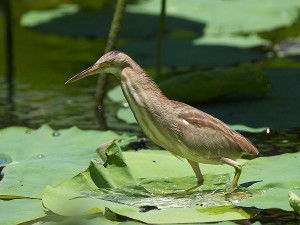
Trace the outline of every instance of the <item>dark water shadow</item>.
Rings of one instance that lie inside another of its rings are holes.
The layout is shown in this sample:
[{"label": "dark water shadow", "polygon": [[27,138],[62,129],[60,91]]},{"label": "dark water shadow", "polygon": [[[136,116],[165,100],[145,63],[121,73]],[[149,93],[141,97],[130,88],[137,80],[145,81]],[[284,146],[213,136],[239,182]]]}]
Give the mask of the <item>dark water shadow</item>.
[{"label": "dark water shadow", "polygon": [[[270,78],[272,85],[272,89],[269,95],[264,98],[257,96],[234,96],[224,97],[219,101],[202,104],[199,108],[230,124],[243,124],[253,127],[259,127],[266,126],[278,129],[286,129],[299,126],[300,122],[298,114],[299,104],[298,80],[299,68],[292,71],[276,69],[266,71]],[[24,121],[1,118],[1,128],[13,124],[20,124],[32,127],[37,127],[42,123],[50,122],[57,128],[75,125],[85,128],[97,128],[93,113],[88,113],[92,104],[92,99],[86,97],[93,94],[92,80],[82,81],[76,85],[80,86],[80,92],[69,94],[65,91],[73,88],[63,87],[63,83],[58,83],[57,78],[66,72],[54,73],[49,82],[49,86],[38,89],[41,93],[49,92],[49,97],[40,99],[37,105],[32,99],[22,96],[31,95],[32,89],[28,88],[21,91],[17,90],[17,114],[27,115]],[[265,58],[265,50],[261,48],[246,49],[227,46],[205,45],[197,46],[193,45],[193,39],[203,36],[206,24],[175,17],[168,16],[166,20],[166,34],[168,38],[164,39],[162,55],[162,64],[174,69],[182,67],[215,67],[236,65],[242,62],[251,62]],[[153,67],[155,55],[154,50],[158,25],[158,16],[126,13],[121,31],[120,49],[125,51],[130,55],[143,67]],[[46,23],[35,26],[31,29],[41,32],[81,38],[94,38],[106,39],[110,25],[113,10],[109,9],[100,12],[84,9],[75,14],[54,19]],[[83,90],[82,84],[86,84],[92,91],[87,92]],[[36,71],[33,66],[29,65],[27,67],[33,68],[31,74],[38,74],[42,71]],[[95,51],[99,56],[102,54],[100,48],[88,51]],[[28,78],[26,86],[36,78]],[[40,117],[30,113],[34,111],[38,112]],[[66,64],[66,67],[77,66],[73,65]],[[67,56],[54,55],[58,58]],[[28,73],[21,76],[30,77]],[[71,49],[69,54],[75,54]],[[60,87],[54,90],[52,86]],[[49,55],[49,62],[53,56]],[[82,53],[77,50],[76,54]],[[53,64],[48,64],[53,68]],[[82,47],[83,51],[87,49]]]},{"label": "dark water shadow", "polygon": [[[113,17],[114,9],[110,7],[102,11],[98,11],[83,9],[74,14],[52,19],[53,20],[31,27],[34,29],[41,32],[81,38],[100,38],[107,39],[108,34]],[[159,23],[159,17],[154,15],[140,14],[134,14],[126,12],[123,17],[122,24],[120,30],[120,38],[127,39],[155,39]],[[171,16],[167,16],[166,20],[165,35],[175,31],[187,30],[193,33],[191,35],[203,36],[205,24],[203,23],[199,23]]]},{"label": "dark water shadow", "polygon": [[269,69],[265,69],[265,73],[269,76],[270,82],[272,86],[271,90],[266,97],[262,98],[257,97],[249,98],[245,100],[244,96],[234,95],[228,96],[210,104],[201,105],[201,109],[218,118],[230,124],[243,124],[255,127],[270,127],[276,129],[285,129],[287,130],[292,128],[299,127],[300,121],[299,113],[300,103],[299,99],[300,97],[299,85],[300,81],[300,68],[271,68]]},{"label": "dark water shadow", "polygon": [[[173,68],[180,67],[189,67],[194,66],[203,67],[224,66],[233,65],[242,62],[248,62],[260,60],[266,58],[266,51],[261,48],[257,48],[247,49],[235,47],[218,45],[205,45],[197,46],[193,44],[193,40],[202,36],[206,25],[204,22],[196,22],[186,19],[170,16],[166,16],[165,35],[166,37],[163,41],[162,48],[162,65]],[[138,63],[144,67],[153,67],[155,64],[155,49],[157,33],[159,22],[159,17],[155,15],[139,14],[125,13],[123,22],[120,31],[120,40],[127,40],[123,44],[119,44],[118,49],[127,53],[133,57]],[[95,11],[83,9],[74,14],[54,19],[48,22],[34,26],[33,29],[41,32],[81,38],[97,38],[106,39],[108,35],[113,13],[113,9],[109,8],[101,11]]]}]

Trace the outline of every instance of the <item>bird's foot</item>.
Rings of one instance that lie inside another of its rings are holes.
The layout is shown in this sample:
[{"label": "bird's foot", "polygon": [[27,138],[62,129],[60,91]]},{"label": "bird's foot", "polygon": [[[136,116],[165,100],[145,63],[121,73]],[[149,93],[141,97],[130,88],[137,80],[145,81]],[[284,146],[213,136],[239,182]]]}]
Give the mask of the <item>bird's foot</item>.
[{"label": "bird's foot", "polygon": [[204,181],[205,180],[198,180],[197,185],[194,186],[185,190],[184,192],[188,192],[193,190],[203,185]]},{"label": "bird's foot", "polygon": [[248,191],[248,189],[239,185],[227,185],[225,188],[224,193],[225,191],[225,195],[229,195],[234,194],[234,195],[242,193],[247,193]]},{"label": "bird's foot", "polygon": [[229,195],[233,193],[237,188],[238,187],[231,187],[227,189],[225,189],[225,195]]},{"label": "bird's foot", "polygon": [[230,182],[230,181],[226,184],[225,189],[225,195],[231,194],[233,192],[237,189],[237,184],[233,183]]}]

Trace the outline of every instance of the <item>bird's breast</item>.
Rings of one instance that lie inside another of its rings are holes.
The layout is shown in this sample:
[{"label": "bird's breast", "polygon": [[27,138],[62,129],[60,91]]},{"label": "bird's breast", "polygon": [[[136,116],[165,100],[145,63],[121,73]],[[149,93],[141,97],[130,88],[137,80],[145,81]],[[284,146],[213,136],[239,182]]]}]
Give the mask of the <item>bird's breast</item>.
[{"label": "bird's breast", "polygon": [[136,120],[146,136],[160,146],[165,148],[168,144],[169,138],[169,133],[165,127],[161,123],[161,118],[157,114],[157,110],[153,107],[157,107],[158,103],[160,105],[159,100],[155,100],[155,96],[151,95],[138,89],[137,85],[133,82],[125,75],[121,83],[121,87],[124,95],[133,113]]}]

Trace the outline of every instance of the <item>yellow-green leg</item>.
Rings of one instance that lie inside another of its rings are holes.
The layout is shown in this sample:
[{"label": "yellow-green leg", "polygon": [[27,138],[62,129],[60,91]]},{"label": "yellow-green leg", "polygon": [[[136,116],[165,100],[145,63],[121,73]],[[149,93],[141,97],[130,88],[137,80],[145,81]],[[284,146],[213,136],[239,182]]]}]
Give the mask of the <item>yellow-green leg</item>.
[{"label": "yellow-green leg", "polygon": [[237,162],[231,159],[223,157],[221,157],[221,161],[225,162],[225,163],[234,167],[235,169],[235,174],[231,185],[227,191],[227,193],[230,193],[234,191],[237,187],[238,181],[242,171],[242,166]]},{"label": "yellow-green leg", "polygon": [[197,188],[203,184],[204,180],[204,179],[199,166],[199,163],[195,162],[196,161],[192,161],[188,159],[187,160],[191,166],[197,178],[197,185],[194,186],[186,190],[187,191],[193,190],[193,189]]}]

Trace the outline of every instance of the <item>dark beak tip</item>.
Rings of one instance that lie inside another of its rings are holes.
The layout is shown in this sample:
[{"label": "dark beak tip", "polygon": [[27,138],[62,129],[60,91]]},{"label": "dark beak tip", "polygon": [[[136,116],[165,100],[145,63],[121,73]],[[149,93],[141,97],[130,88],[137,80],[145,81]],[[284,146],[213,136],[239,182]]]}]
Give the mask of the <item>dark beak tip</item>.
[{"label": "dark beak tip", "polygon": [[79,73],[72,77],[64,83],[67,84],[72,83],[89,75],[96,74],[91,72],[95,72],[94,71],[95,64],[93,65]]},{"label": "dark beak tip", "polygon": [[65,84],[69,84],[74,82],[75,81],[77,80],[75,79],[77,76],[78,75],[74,76],[69,79],[65,82]]},{"label": "dark beak tip", "polygon": [[71,83],[70,80],[67,80],[65,83],[65,85]]}]

